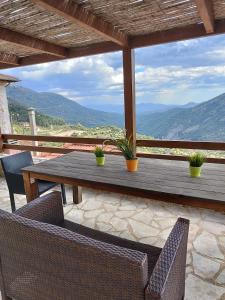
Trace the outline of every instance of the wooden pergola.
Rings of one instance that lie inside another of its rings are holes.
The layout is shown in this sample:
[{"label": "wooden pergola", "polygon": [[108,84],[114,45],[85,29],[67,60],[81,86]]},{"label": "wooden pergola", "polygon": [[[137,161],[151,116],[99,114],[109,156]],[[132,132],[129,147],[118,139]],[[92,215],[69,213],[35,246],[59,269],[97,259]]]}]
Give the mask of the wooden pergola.
[{"label": "wooden pergola", "polygon": [[60,0],[1,0],[0,5],[0,68],[2,69],[18,67],[65,59],[116,51],[123,51],[124,91],[125,117],[125,127],[127,131],[127,135],[132,137],[135,143],[136,130],[135,111],[134,48],[215,35],[225,33],[225,5],[223,0]]}]

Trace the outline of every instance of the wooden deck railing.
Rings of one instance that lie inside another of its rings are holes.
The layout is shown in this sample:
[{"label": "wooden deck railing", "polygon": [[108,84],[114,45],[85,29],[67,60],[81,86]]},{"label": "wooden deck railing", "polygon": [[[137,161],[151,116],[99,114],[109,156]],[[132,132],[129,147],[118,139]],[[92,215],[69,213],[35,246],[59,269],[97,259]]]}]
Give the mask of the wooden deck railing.
[{"label": "wooden deck railing", "polygon": [[[48,146],[35,146],[23,144],[15,144],[10,141],[31,141],[63,143],[89,145],[101,144],[107,139],[89,138],[70,137],[52,136],[42,136],[7,134],[0,134],[0,150],[3,151],[6,149],[19,150],[26,150],[40,152],[57,153],[64,154],[68,153],[72,151],[80,151],[89,152],[92,150],[78,149],[68,148]],[[137,140],[137,147],[162,148],[167,148],[190,149],[206,150],[219,151],[225,151],[225,142],[194,141],[182,141],[160,140]],[[187,160],[187,157],[182,155],[161,154],[149,153],[137,153],[137,156],[142,157],[159,158],[163,159],[178,160]],[[225,158],[207,158],[207,161],[211,163],[220,163],[225,164]],[[118,152],[114,151],[110,151],[109,154],[119,154]],[[107,144],[111,144],[108,141]]]}]

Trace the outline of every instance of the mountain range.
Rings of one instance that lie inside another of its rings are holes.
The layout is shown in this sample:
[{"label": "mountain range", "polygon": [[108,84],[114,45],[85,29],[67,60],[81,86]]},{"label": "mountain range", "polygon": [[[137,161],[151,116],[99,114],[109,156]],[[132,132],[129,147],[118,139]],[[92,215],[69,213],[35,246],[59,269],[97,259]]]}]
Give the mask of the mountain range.
[{"label": "mountain range", "polygon": [[[171,107],[163,111],[145,111],[137,115],[137,131],[140,133],[153,136],[160,139],[170,139],[213,140],[224,140],[225,136],[225,93],[210,100],[203,102],[200,104],[192,103],[188,106]],[[67,123],[75,124],[80,123],[85,126],[90,127],[114,125],[120,127],[124,126],[123,115],[115,112],[106,112],[95,109],[88,108],[81,105],[76,102],[55,93],[40,93],[26,88],[15,86],[7,87],[7,95],[13,100],[27,107],[32,106],[40,113],[54,117],[60,117]]]},{"label": "mountain range", "polygon": [[[194,103],[196,102],[190,102],[184,105],[169,105],[158,103],[138,103],[136,106],[136,110],[137,114],[147,113],[154,112],[161,112],[166,111],[170,109],[178,107],[183,108],[188,108],[193,107],[198,104]],[[124,112],[124,106],[122,105],[96,104],[88,104],[84,106],[101,111],[118,113],[123,114]]]},{"label": "mountain range", "polygon": [[138,124],[137,124],[139,132],[151,135],[152,133],[156,137],[162,139],[179,139],[183,140],[187,139],[196,140],[225,140],[225,93],[212,99],[197,105],[193,107],[184,109],[180,108],[175,108],[165,112],[148,115],[143,115],[138,120]]},{"label": "mountain range", "polygon": [[65,97],[55,93],[43,92],[38,92],[19,86],[8,86],[7,89],[7,95],[13,100],[27,107],[33,107],[40,113],[54,117],[58,117],[64,119],[65,122],[71,124],[80,123],[88,127],[115,125],[123,128],[123,119],[120,114],[98,111],[93,109],[87,108]]}]

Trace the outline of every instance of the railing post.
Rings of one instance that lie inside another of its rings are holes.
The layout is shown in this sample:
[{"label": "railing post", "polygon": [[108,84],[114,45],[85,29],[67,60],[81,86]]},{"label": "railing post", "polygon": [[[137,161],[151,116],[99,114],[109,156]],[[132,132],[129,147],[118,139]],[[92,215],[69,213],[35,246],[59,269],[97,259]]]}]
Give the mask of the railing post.
[{"label": "railing post", "polygon": [[[29,120],[30,125],[31,133],[33,136],[37,135],[37,131],[36,120],[35,112],[34,108],[31,107],[26,110],[28,110]],[[32,141],[32,145],[34,146],[38,146],[38,141]],[[34,151],[33,154],[35,155],[38,153]]]},{"label": "railing post", "polygon": [[125,124],[126,134],[129,139],[130,137],[134,145],[135,151],[136,154],[136,111],[135,90],[135,54],[133,49],[127,48],[123,50],[123,65],[124,87],[124,104]]}]

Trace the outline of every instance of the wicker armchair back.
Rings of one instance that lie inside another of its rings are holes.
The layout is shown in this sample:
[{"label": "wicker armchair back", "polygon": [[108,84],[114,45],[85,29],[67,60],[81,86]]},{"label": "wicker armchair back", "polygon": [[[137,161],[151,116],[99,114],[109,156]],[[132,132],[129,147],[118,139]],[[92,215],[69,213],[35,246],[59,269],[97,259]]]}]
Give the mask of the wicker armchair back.
[{"label": "wicker armchair back", "polygon": [[15,299],[22,300],[107,300],[137,300],[152,299],[181,300],[184,294],[184,277],[186,256],[188,221],[182,219],[178,220],[166,244],[163,249],[126,240],[116,237],[64,220],[60,193],[54,192],[31,202],[13,214],[8,213],[0,210],[0,256],[1,260],[0,271],[0,281],[3,300]]}]

